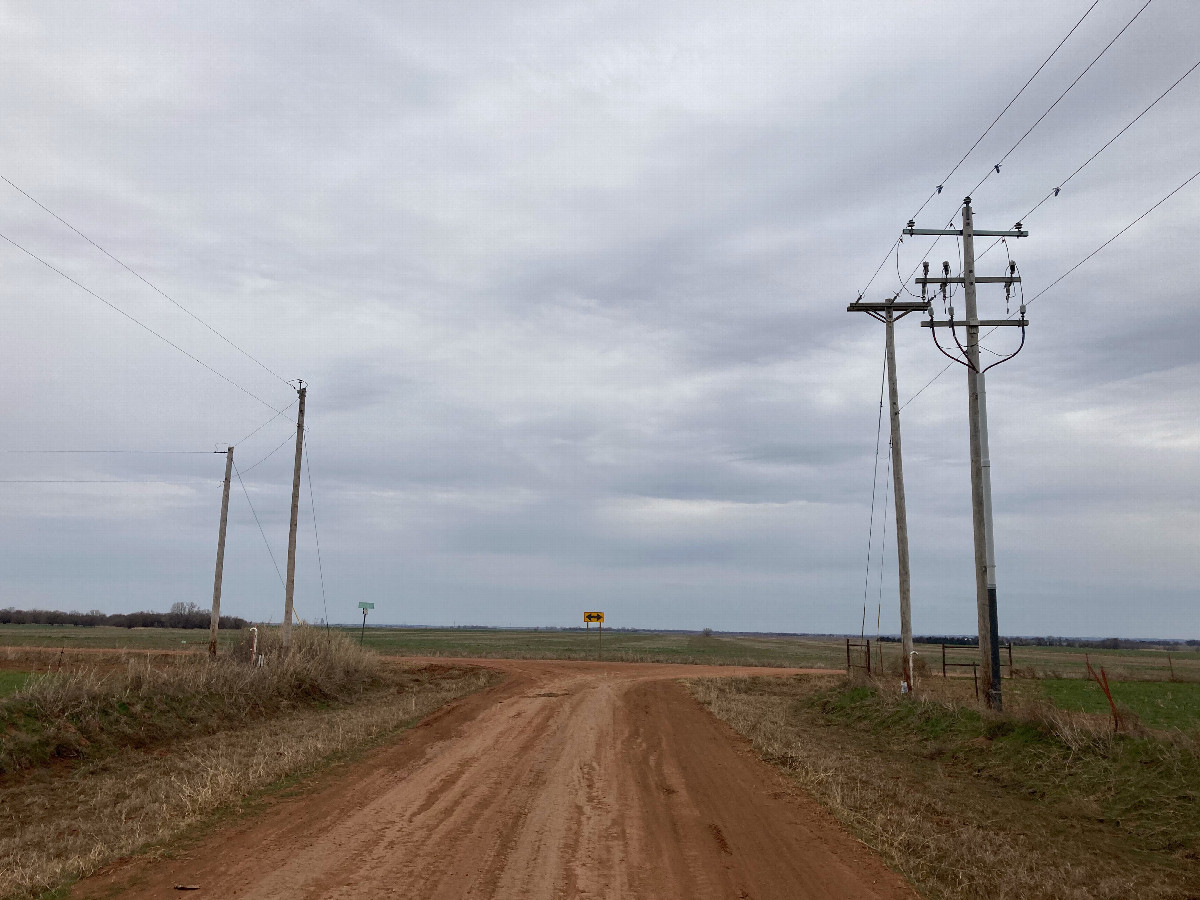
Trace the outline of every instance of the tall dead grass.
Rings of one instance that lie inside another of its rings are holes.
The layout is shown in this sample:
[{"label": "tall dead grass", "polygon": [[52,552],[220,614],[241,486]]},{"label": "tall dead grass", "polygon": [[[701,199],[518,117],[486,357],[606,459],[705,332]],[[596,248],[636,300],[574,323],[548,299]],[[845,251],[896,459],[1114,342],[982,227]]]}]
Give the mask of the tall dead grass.
[{"label": "tall dead grass", "polygon": [[383,685],[385,668],[379,656],[359,648],[342,633],[302,627],[293,631],[293,645],[286,653],[270,631],[263,637],[264,667],[250,665],[248,650],[211,659],[196,654],[167,657],[136,654],[128,657],[124,669],[113,671],[111,665],[78,665],[31,678],[27,685],[0,703],[0,774],[17,772],[58,760],[92,758],[125,746],[144,747],[185,735],[199,735],[219,727],[307,705],[346,703]]},{"label": "tall dead grass", "polygon": [[0,737],[10,770],[0,780],[0,897],[24,900],[88,874],[114,859],[162,842],[280,779],[301,774],[336,756],[368,746],[417,721],[450,700],[493,683],[499,675],[462,665],[401,667],[360,649],[341,634],[297,629],[289,652],[266,640],[266,665],[261,669],[231,658],[179,657],[160,667],[132,657],[123,671],[105,673],[86,667],[45,676],[0,704],[6,730]]}]

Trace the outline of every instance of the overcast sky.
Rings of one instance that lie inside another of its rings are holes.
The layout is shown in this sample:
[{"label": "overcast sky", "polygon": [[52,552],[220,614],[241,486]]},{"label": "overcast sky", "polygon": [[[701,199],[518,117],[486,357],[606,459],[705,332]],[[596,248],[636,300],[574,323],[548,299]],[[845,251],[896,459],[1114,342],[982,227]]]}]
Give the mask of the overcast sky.
[{"label": "overcast sky", "polygon": [[[886,259],[866,298],[892,296],[933,241],[914,238],[884,257],[903,225],[1086,10],[1089,2],[523,3],[30,3],[0,4],[0,173],[266,366],[262,368],[2,181],[0,232],[202,362],[202,366],[9,243],[0,240],[0,606],[127,611],[211,600],[225,444],[244,473],[231,498],[223,611],[278,622],[284,593],[246,494],[281,570],[286,558],[294,412],[241,439],[296,399],[282,379],[306,379],[311,471],[329,619],[355,622],[360,599],[376,603],[373,622],[576,625],[584,609],[604,609],[612,626],[856,632],[862,622],[873,482],[877,482],[867,628],[899,630],[886,429],[875,471],[884,327],[846,309]],[[1025,350],[988,376],[1001,633],[1200,638],[1200,303],[1200,178],[1035,302]],[[1190,0],[1155,0],[973,196],[978,228],[1008,228],[1198,61],[1200,10]],[[1030,298],[1177,186],[1200,166],[1200,71],[1195,72],[1025,221],[1031,237],[1008,243]],[[955,365],[902,411],[916,632],[975,633],[965,371]],[[919,227],[946,227],[962,200],[1139,9],[1144,0],[1102,0],[918,218]],[[897,327],[900,397],[907,400],[947,365],[914,315]],[[301,511],[296,606],[307,620],[325,617],[306,474]],[[1003,287],[980,288],[981,314],[1004,317]],[[63,454],[45,450],[187,450],[190,454]],[[931,248],[935,271],[960,253],[952,238]],[[979,260],[980,275],[1002,272],[1004,246]],[[1008,329],[988,339],[998,353],[1015,346]]]}]

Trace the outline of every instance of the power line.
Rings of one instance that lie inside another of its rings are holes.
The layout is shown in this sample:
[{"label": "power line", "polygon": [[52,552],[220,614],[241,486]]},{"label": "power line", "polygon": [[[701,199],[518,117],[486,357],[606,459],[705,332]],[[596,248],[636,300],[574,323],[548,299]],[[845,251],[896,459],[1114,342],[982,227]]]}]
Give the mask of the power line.
[{"label": "power line", "polygon": [[238,446],[246,441],[265,428],[281,416],[287,413],[290,409],[296,405],[298,399],[277,412],[275,415],[246,435],[234,445]]},{"label": "power line", "polygon": [[877,485],[879,453],[880,447],[884,389],[886,377],[886,360],[881,373],[881,382],[875,453],[875,459],[873,475],[871,504],[870,511],[867,555],[864,579],[864,591],[863,595],[864,609],[867,601],[873,545],[873,527]]},{"label": "power line", "polygon": [[[1087,73],[1099,60],[1107,51],[1124,33],[1133,23],[1150,4],[1153,0],[1147,0],[1134,15],[1108,43],[1091,61],[1084,69],[1046,110],[1045,109],[1035,122],[1026,131],[1016,143],[1012,145],[1000,160],[1000,161],[992,165],[984,176],[975,186],[971,191],[969,195],[974,195],[979,188],[994,174],[998,173],[1001,166],[1005,161],[1032,132],[1066,96],[1070,91]],[[910,280],[920,266],[928,257],[940,239],[940,237],[933,242],[933,243],[922,258],[913,269],[909,276],[908,280]],[[980,258],[992,249],[998,242],[994,242],[980,254],[978,258]],[[1086,11],[1083,18],[1086,18],[1087,14],[1090,13],[1095,4],[1094,2],[1092,6]],[[898,238],[896,242],[893,246],[896,247],[902,242],[902,238]],[[1083,20],[1082,17],[1072,30],[1072,33]],[[902,282],[902,287],[907,285],[907,280]],[[926,199],[927,204],[933,195],[931,197]],[[1101,151],[1097,151],[1097,155],[1105,148],[1101,148]],[[1045,61],[1049,63],[1049,58]],[[1071,177],[1079,171],[1077,170]],[[1055,191],[1051,191],[1052,196]],[[921,208],[923,209],[925,204],[923,204]],[[1022,217],[1022,222],[1026,217]],[[1067,37],[1071,36],[1069,32]],[[1062,43],[1060,42],[1059,46],[1061,47]],[[1057,52],[1057,46],[1054,52]],[[941,191],[935,191],[935,194],[939,192]],[[951,222],[953,221],[953,217],[951,217]],[[949,223],[947,223],[947,228],[949,227]],[[1119,133],[1116,137],[1120,137]],[[1091,162],[1090,158],[1087,162]],[[1082,165],[1079,169],[1083,169]],[[915,215],[911,218],[915,219]],[[1054,56],[1052,52],[1051,57]],[[1027,81],[1026,86],[1029,85]],[[1023,86],[1022,91],[1025,90]],[[1040,71],[1041,67],[1037,70]],[[1166,92],[1169,93],[1170,89]],[[1066,38],[1064,38],[1065,43]],[[1045,63],[1043,63],[1044,68]]]},{"label": "power line", "polygon": [[152,328],[98,294],[46,260],[0,232],[0,238],[73,284],[108,307],[186,356],[194,362],[253,399],[275,412],[281,412],[265,400],[217,370]]},{"label": "power line", "polygon": [[912,217],[914,219],[936,195],[940,193],[941,189],[985,138],[1025,91],[1032,82],[1042,71],[1098,4],[1100,0],[1095,0],[1053,50],[1022,86],[1002,110],[980,135],[967,151],[943,179],[940,185],[935,189]]},{"label": "power line", "polygon": [[179,309],[274,377],[287,384],[285,379],[237,344],[189,310],[160,288],[65,219],[42,203],[1,173],[0,179],[24,196],[40,208],[145,284]]},{"label": "power line", "polygon": [[312,469],[311,462],[308,452],[308,442],[306,439],[302,444],[307,466],[307,476],[316,548],[325,621],[328,630],[329,623],[323,567],[317,523],[311,473]]},{"label": "power line", "polygon": [[1009,149],[988,171],[970,192],[971,196],[994,174],[998,173],[1001,165],[1057,106],[1075,86],[1105,54],[1150,4],[1154,0],[1147,0],[1134,15],[1084,69]]},{"label": "power line", "polygon": [[250,507],[256,523],[257,524],[280,582],[282,586],[284,581],[264,530],[251,500],[240,471],[234,462],[234,470],[237,475],[245,496]]},{"label": "power line", "polygon": [[1193,181],[1200,176],[1199,169],[1182,183],[1127,225],[1095,249],[1048,285],[1030,298],[1026,305],[1030,304],[1048,291],[1116,240]]},{"label": "power line", "polygon": [[[1007,112],[1052,59],[1098,4],[1100,0],[1095,0],[1079,19],[1011,99],[951,169],[910,218],[915,219],[936,196],[940,194],[949,180]],[[886,263],[887,258],[899,247],[901,239],[897,238],[888,250],[883,259],[860,294],[864,295]]]},{"label": "power line", "polygon": [[247,474],[252,470],[264,462],[276,453],[292,439],[292,436],[289,434],[282,443],[245,470]]},{"label": "power line", "polygon": [[951,368],[954,366],[954,361],[946,364],[944,368],[932,378],[905,402],[899,409],[902,410],[915,400],[922,393],[935,382]]},{"label": "power line", "polygon": [[[1200,59],[1190,67],[1190,68],[1104,144],[1090,156],[1069,175],[1047,194],[1022,217],[1021,221],[1025,220],[1051,198],[1059,195],[1061,189],[1151,110],[1155,106],[1200,66]],[[994,242],[987,250],[995,246]]]}]

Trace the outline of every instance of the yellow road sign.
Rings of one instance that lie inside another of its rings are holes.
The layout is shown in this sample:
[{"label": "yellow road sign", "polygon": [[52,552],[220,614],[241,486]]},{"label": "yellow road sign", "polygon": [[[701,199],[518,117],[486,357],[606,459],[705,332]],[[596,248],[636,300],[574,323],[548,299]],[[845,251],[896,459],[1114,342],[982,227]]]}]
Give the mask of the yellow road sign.
[{"label": "yellow road sign", "polygon": [[604,613],[600,611],[589,611],[584,613],[584,619],[585,623],[604,623]]}]

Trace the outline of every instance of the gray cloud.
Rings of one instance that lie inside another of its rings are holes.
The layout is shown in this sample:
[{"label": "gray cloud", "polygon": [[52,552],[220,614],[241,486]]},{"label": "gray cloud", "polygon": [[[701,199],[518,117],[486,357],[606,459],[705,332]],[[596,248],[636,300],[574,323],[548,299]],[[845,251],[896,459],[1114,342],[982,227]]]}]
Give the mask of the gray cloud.
[{"label": "gray cloud", "polygon": [[[287,378],[309,381],[310,454],[331,618],[350,620],[358,598],[377,599],[382,622],[572,623],[583,606],[606,608],[617,625],[851,631],[861,618],[883,337],[878,323],[844,313],[908,217],[1083,11],[1023,2],[978,4],[656,5],[358,4],[11,7],[1,16],[0,106],[9,125],[0,170]],[[1028,346],[989,380],[1003,632],[1194,635],[1197,432],[1197,194],[1188,188],[1032,306]],[[0,299],[9,314],[0,338],[4,448],[222,449],[275,414],[5,244]],[[209,596],[221,456],[0,456],[7,479],[134,479],[178,484],[2,484],[0,604],[129,609]],[[1194,23],[1179,5],[1152,6],[974,197],[981,226],[1009,226],[1193,63]],[[1197,86],[1189,80],[1027,220],[1032,236],[1010,247],[1032,296],[1191,173],[1197,154]],[[964,374],[954,367],[903,411],[917,630],[973,630]],[[288,389],[1,183],[0,229],[279,409],[293,399]],[[1134,8],[1100,6],[919,219],[935,227],[1124,23]],[[235,484],[225,594],[231,612],[278,619],[282,590],[240,486]],[[292,447],[286,445],[247,475],[247,487],[279,563],[285,550]],[[877,508],[866,602],[884,602],[884,628],[896,629],[893,528]],[[945,365],[912,318],[898,329],[901,395],[909,398]],[[301,531],[298,606],[310,619],[324,615],[310,520]],[[914,238],[884,264],[868,296],[889,295],[932,243]],[[243,469],[286,441],[293,425],[283,416],[236,448]],[[940,241],[930,259],[958,259],[953,243]],[[887,491],[885,459],[877,476],[877,507]],[[1000,270],[1000,247],[979,264]],[[983,294],[990,315],[1004,299]]]}]

